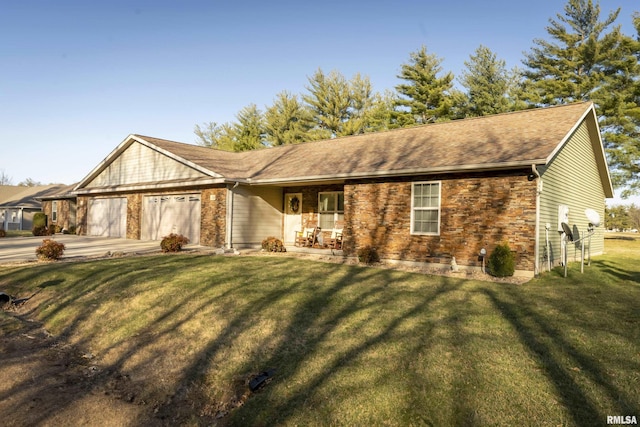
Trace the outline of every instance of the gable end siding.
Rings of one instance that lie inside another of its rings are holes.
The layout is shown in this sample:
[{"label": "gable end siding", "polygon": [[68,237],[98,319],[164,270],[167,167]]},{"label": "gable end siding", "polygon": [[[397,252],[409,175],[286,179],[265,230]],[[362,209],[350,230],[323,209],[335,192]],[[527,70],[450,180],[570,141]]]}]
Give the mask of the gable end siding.
[{"label": "gable end siding", "polygon": [[[558,230],[558,206],[562,204],[569,207],[569,225],[573,228],[575,224],[581,236],[588,227],[588,221],[583,213],[586,208],[591,208],[597,211],[604,221],[605,196],[600,174],[589,135],[587,124],[583,122],[569,139],[565,145],[551,161],[548,166],[539,168],[543,182],[543,190],[540,196],[540,230],[538,238],[540,243],[539,259],[541,271],[547,270],[547,260],[545,234],[545,224],[550,224],[549,237],[549,256],[552,266],[561,264],[561,234]],[[591,255],[600,254],[604,252],[604,227],[598,227],[591,241]],[[578,261],[581,249],[570,244],[568,254],[571,261],[576,253]]]},{"label": "gable end siding", "polygon": [[175,180],[205,177],[203,173],[196,170],[139,143],[134,142],[87,185],[86,188],[95,188],[144,183],[151,183]]}]

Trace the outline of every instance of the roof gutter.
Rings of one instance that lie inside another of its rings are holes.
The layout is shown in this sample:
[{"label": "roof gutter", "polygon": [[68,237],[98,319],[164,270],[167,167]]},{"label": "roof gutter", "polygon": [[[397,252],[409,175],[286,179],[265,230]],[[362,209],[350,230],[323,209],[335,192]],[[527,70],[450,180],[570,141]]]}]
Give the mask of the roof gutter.
[{"label": "roof gutter", "polygon": [[117,193],[129,191],[152,190],[180,188],[183,187],[190,187],[215,184],[224,184],[228,181],[220,178],[212,178],[208,179],[204,179],[188,181],[173,182],[149,184],[137,185],[125,185],[109,187],[83,188],[75,191],[71,194],[80,195],[102,194],[109,193]]},{"label": "roof gutter", "polygon": [[243,182],[249,185],[270,185],[300,183],[300,184],[318,181],[334,181],[344,179],[366,179],[388,177],[420,175],[427,175],[447,173],[482,172],[524,168],[528,169],[532,165],[542,165],[546,164],[546,159],[535,159],[525,161],[475,165],[448,166],[444,167],[423,169],[425,168],[385,171],[371,171],[367,172],[304,176],[285,178],[259,179],[255,180],[250,178]]}]

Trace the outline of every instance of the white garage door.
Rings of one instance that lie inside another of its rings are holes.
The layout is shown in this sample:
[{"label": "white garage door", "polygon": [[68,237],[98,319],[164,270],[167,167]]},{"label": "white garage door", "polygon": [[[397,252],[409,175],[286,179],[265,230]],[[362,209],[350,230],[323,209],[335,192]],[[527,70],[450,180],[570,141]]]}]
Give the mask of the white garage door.
[{"label": "white garage door", "polygon": [[96,198],[89,201],[87,220],[88,235],[92,236],[113,237],[126,237],[127,198]]},{"label": "white garage door", "polygon": [[143,215],[141,238],[144,240],[160,240],[164,237],[172,233],[181,234],[189,238],[190,243],[199,244],[200,235],[201,203],[199,195],[165,195],[161,196],[148,196],[144,198]]}]

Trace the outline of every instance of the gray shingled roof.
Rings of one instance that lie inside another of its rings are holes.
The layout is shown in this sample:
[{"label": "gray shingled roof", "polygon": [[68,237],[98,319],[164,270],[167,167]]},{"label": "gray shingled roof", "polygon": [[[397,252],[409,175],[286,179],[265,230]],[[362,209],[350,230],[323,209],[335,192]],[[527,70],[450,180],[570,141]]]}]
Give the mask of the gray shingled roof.
[{"label": "gray shingled roof", "polygon": [[[0,207],[18,207],[34,209],[40,209],[41,205],[40,199],[49,197],[62,198],[61,195],[66,195],[73,189],[73,185],[69,186],[62,184],[27,187],[12,187],[9,189],[0,189],[0,202]],[[3,197],[2,194],[9,194]]]},{"label": "gray shingled roof", "polygon": [[537,164],[544,164],[591,108],[592,103],[578,103],[569,105],[535,109],[509,113],[426,125],[394,130],[238,153],[233,153],[139,135],[135,136],[224,177],[231,180],[235,179],[253,182],[279,182],[346,177],[358,177],[446,171],[496,169]]}]

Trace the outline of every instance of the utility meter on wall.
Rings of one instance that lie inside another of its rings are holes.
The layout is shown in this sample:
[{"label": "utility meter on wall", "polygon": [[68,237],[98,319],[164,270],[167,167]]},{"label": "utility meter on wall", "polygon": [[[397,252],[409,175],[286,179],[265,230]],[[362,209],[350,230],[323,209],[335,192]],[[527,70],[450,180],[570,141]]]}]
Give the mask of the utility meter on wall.
[{"label": "utility meter on wall", "polygon": [[569,207],[565,205],[559,205],[558,208],[558,218],[557,231],[559,232],[563,232],[562,224],[563,222],[567,224],[569,224]]}]

